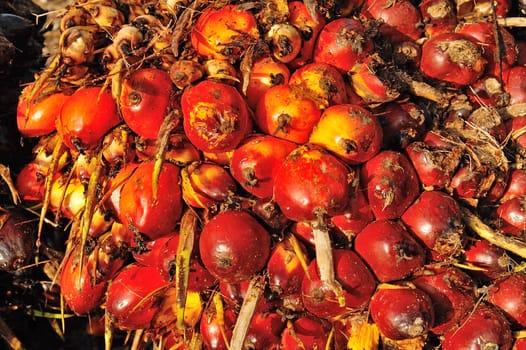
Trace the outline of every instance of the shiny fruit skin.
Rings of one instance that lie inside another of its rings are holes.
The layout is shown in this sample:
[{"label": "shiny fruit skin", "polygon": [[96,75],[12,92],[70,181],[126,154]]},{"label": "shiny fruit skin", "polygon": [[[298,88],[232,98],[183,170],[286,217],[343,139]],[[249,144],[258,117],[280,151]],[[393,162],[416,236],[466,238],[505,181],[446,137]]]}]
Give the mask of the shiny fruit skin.
[{"label": "shiny fruit skin", "polygon": [[[510,104],[512,105],[526,102],[526,67],[516,65],[504,70],[503,75],[504,86],[504,90],[510,95]],[[513,120],[517,118],[512,118],[512,123],[514,122]]]},{"label": "shiny fruit skin", "polygon": [[522,337],[524,338],[516,338],[514,343],[513,350],[526,350],[526,338]]},{"label": "shiny fruit skin", "polygon": [[205,310],[200,320],[199,327],[200,334],[202,335],[203,341],[204,349],[209,350],[228,350],[233,328],[236,321],[236,316],[232,308],[226,307],[220,311],[216,309],[214,303],[210,303],[208,307]]},{"label": "shiny fruit skin", "polygon": [[[183,133],[174,133],[170,135],[166,151],[164,155],[164,160],[180,166],[185,166],[195,161],[199,161],[203,158],[201,153],[186,137]],[[148,160],[156,156],[156,147],[157,139],[150,140],[141,140],[140,147],[136,148],[138,159],[141,160]]]},{"label": "shiny fruit skin", "polygon": [[485,349],[490,348],[507,349],[511,349],[512,345],[513,339],[509,323],[502,314],[496,308],[482,303],[475,306],[474,310],[461,321],[459,327],[454,327],[445,333],[442,343],[442,350],[472,349]]},{"label": "shiny fruit skin", "polygon": [[472,38],[464,34],[452,32],[439,34],[432,37],[423,44],[421,56],[420,67],[423,73],[430,78],[436,79],[447,82],[459,87],[465,86],[473,83],[479,79],[485,71],[487,62],[482,55],[482,50]]},{"label": "shiny fruit skin", "polygon": [[[56,119],[59,117],[62,106],[69,96],[62,92],[57,92],[47,96],[45,96],[36,100],[28,101],[24,98],[23,91],[17,107],[17,115],[16,117],[18,130],[22,136],[29,137],[37,137],[46,135],[56,130]],[[31,84],[28,88],[32,87]]]},{"label": "shiny fruit skin", "polygon": [[520,196],[526,195],[526,169],[512,169],[510,173],[505,191],[500,199],[501,202]]},{"label": "shiny fruit skin", "polygon": [[242,95],[231,85],[211,80],[203,80],[197,84],[185,89],[181,97],[181,106],[184,118],[183,125],[187,137],[197,148],[205,152],[223,152],[233,150],[251,130],[251,122],[248,107]]},{"label": "shiny fruit skin", "polygon": [[188,165],[181,170],[182,186],[182,193],[183,199],[188,205],[199,208],[207,208],[225,201],[237,191],[237,185],[234,179],[226,169],[216,163],[210,162],[201,162],[197,161]]},{"label": "shiny fruit skin", "polygon": [[430,37],[445,32],[453,32],[458,22],[454,5],[451,0],[425,0],[420,3],[419,8],[422,18],[423,23],[425,24],[424,31],[427,37]]},{"label": "shiny fruit skin", "polygon": [[297,58],[288,64],[295,69],[301,67],[312,61],[314,47],[319,34],[322,29],[325,25],[326,21],[322,14],[316,10],[314,18],[305,4],[301,1],[292,1],[288,3],[289,16],[288,18],[290,23],[299,29],[303,39],[303,45]]},{"label": "shiny fruit skin", "polygon": [[432,298],[435,311],[435,320],[434,325],[431,331],[436,334],[442,334],[461,321],[472,309],[475,304],[476,299],[475,294],[475,282],[471,277],[458,268],[451,266],[435,267],[429,266],[418,276],[410,280],[413,285],[424,291]]},{"label": "shiny fruit skin", "polygon": [[161,276],[156,267],[143,266],[132,263],[128,265],[115,276],[108,288],[106,304],[106,311],[113,323],[118,329],[125,330],[132,330],[149,328],[160,306],[160,297],[158,294],[163,288],[168,286],[169,282],[165,281]]},{"label": "shiny fruit skin", "polygon": [[394,285],[390,287],[379,288],[375,293],[371,299],[370,307],[371,317],[383,335],[391,339],[398,340],[413,338],[424,335],[432,328],[434,321],[434,311],[431,298],[423,291],[417,288]]},{"label": "shiny fruit skin", "polygon": [[88,87],[79,89],[67,98],[62,107],[59,118],[57,118],[57,130],[66,145],[73,150],[82,150],[96,147],[100,142],[104,135],[120,122],[117,105],[109,90],[104,90],[100,87]]},{"label": "shiny fruit skin", "polygon": [[350,240],[351,240],[369,224],[374,220],[374,217],[367,200],[364,191],[360,189],[356,189],[352,194],[348,206],[343,214],[332,216],[331,219],[332,224]]},{"label": "shiny fruit skin", "polygon": [[257,199],[252,203],[251,209],[254,215],[260,220],[268,227],[272,229],[280,229],[289,223],[289,219],[284,216],[279,207],[272,197],[266,197]]},{"label": "shiny fruit skin", "polygon": [[360,62],[373,51],[373,42],[366,35],[364,26],[358,20],[351,18],[340,18],[329,22],[323,27],[318,36],[315,46],[313,56],[314,62],[320,62],[330,64],[334,66],[345,74],[351,70],[356,64]]},{"label": "shiny fruit skin", "polygon": [[360,257],[352,251],[344,249],[334,249],[333,252],[336,280],[342,285],[345,303],[343,306],[339,304],[338,299],[332,290],[326,287],[319,277],[318,266],[315,259],[310,262],[308,270],[309,274],[304,276],[301,287],[303,304],[308,311],[317,316],[323,318],[330,318],[339,316],[352,311],[360,310],[366,306],[374,292],[376,288],[376,282],[372,273]]},{"label": "shiny fruit skin", "polygon": [[326,349],[327,343],[327,331],[323,325],[321,320],[311,316],[300,316],[300,317],[292,321],[290,326],[285,329],[282,334],[280,344],[280,349],[285,350],[321,349]]},{"label": "shiny fruit skin", "polygon": [[232,175],[243,188],[250,193],[260,198],[272,197],[275,174],[277,169],[288,154],[296,148],[296,145],[292,142],[269,135],[254,135],[243,141],[241,145],[234,150],[230,162],[230,171]]},{"label": "shiny fruit skin", "polygon": [[355,251],[361,256],[371,269],[380,282],[389,282],[403,279],[409,276],[417,270],[423,267],[426,260],[426,255],[423,246],[408,232],[397,221],[383,220],[381,221],[375,221],[367,225],[356,237],[354,241]]},{"label": "shiny fruit skin", "polygon": [[96,284],[91,274],[93,272],[88,267],[86,254],[83,257],[85,261],[81,264],[80,259],[81,247],[79,244],[78,248],[72,250],[66,258],[61,270],[60,285],[62,295],[65,301],[71,310],[78,315],[86,314],[94,310],[103,303],[108,284],[106,281],[97,283]]},{"label": "shiny fruit skin", "polygon": [[382,145],[384,149],[403,150],[411,143],[422,138],[425,130],[425,117],[424,113],[419,106],[412,102],[391,102],[382,106],[377,113],[374,113],[379,120],[383,131],[383,140]]},{"label": "shiny fruit skin", "polygon": [[236,5],[227,5],[220,8],[208,7],[200,14],[190,33],[191,43],[201,57],[212,59],[237,60],[249,44],[259,38],[258,24],[253,14],[249,11],[241,9],[241,7]]},{"label": "shiny fruit skin", "polygon": [[156,139],[163,121],[169,110],[171,99],[172,83],[169,75],[166,71],[155,68],[142,68],[134,71],[123,80],[120,98],[120,108],[122,116],[127,125],[136,133],[141,136],[150,139]]},{"label": "shiny fruit skin", "polygon": [[370,159],[380,151],[383,138],[383,133],[381,125],[378,119],[367,110],[359,106],[351,104],[338,104],[325,109],[310,136],[309,142],[320,146],[328,150],[337,155],[346,162],[350,164],[357,164],[365,162]]},{"label": "shiny fruit skin", "polygon": [[121,167],[115,175],[109,179],[108,184],[108,189],[109,195],[106,203],[105,204],[106,208],[111,212],[114,217],[119,217],[120,213],[120,199],[122,188],[129,178],[134,172],[138,166],[138,163],[130,162]]},{"label": "shiny fruit skin", "polygon": [[464,226],[462,221],[461,210],[457,201],[451,196],[441,191],[424,191],[420,195],[400,217],[408,229],[416,236],[430,249],[434,251],[439,255],[450,256],[457,254],[461,248],[463,238]]},{"label": "shiny fruit skin", "polygon": [[76,176],[69,180],[65,174],[57,174],[54,178],[51,185],[50,207],[54,213],[59,213],[62,217],[70,219],[79,219],[84,208],[86,199],[84,186]]},{"label": "shiny fruit skin", "polygon": [[314,125],[318,122],[321,112],[316,101],[303,89],[287,84],[283,84],[274,86],[268,89],[260,99],[257,105],[255,113],[257,126],[265,133],[299,144],[306,143]]},{"label": "shiny fruit skin", "polygon": [[87,268],[91,275],[92,283],[98,284],[98,283],[111,281],[112,279],[125,264],[129,256],[127,250],[118,245],[112,237],[110,232],[109,232],[97,237],[97,242],[92,252],[88,255]]},{"label": "shiny fruit skin", "polygon": [[504,312],[504,313],[513,324],[521,328],[526,327],[526,274],[519,272],[497,279],[489,289],[488,292],[488,302],[496,306]]},{"label": "shiny fruit skin", "polygon": [[333,66],[329,64],[320,62],[312,62],[304,65],[295,70],[291,75],[289,80],[289,84],[303,89],[306,93],[317,101],[321,110],[333,105],[343,104],[348,102],[348,97],[346,91],[346,84],[342,74]]},{"label": "shiny fruit skin", "polygon": [[413,166],[404,154],[396,151],[384,150],[369,160],[362,166],[360,175],[362,184],[366,189],[367,197],[374,215],[377,220],[386,219],[395,219],[399,217],[419,195],[420,187],[418,178]]},{"label": "shiny fruit skin", "polygon": [[176,226],[182,213],[182,199],[179,175],[180,171],[178,167],[169,163],[163,163],[160,173],[157,191],[157,198],[154,197],[153,181],[154,161],[148,161],[140,164],[128,179],[120,191],[119,202],[119,219],[127,227],[132,227],[150,239],[154,239],[163,235],[171,232]]},{"label": "shiny fruit skin", "polygon": [[304,245],[298,242],[299,252],[302,256],[298,255],[289,239],[285,239],[276,244],[273,248],[267,266],[267,271],[269,279],[269,286],[271,290],[279,296],[295,294],[299,292],[301,287],[301,283],[305,275],[305,271],[302,265],[302,259],[307,263],[309,262],[306,253],[306,249]]},{"label": "shiny fruit skin", "polygon": [[434,141],[438,139],[442,139],[441,135],[432,132],[428,132],[423,141],[415,141],[411,143],[405,148],[405,152],[413,165],[424,188],[430,190],[440,190],[449,185],[456,170],[460,163],[462,152],[458,146],[443,144],[436,144]]},{"label": "shiny fruit skin", "polygon": [[[478,45],[484,48],[483,53],[484,57],[487,61],[487,73],[499,77],[504,68],[514,66],[517,59],[517,48],[514,37],[505,27],[498,27],[498,44],[496,41],[496,36],[495,29],[490,23],[480,22],[472,22],[470,23],[463,23],[456,28],[456,32],[465,34],[471,37],[476,41]],[[501,47],[497,48],[498,45]]]},{"label": "shiny fruit skin", "polygon": [[[133,257],[139,265],[156,267],[163,278],[168,282],[173,282],[175,278],[175,265],[178,246],[180,237],[179,232],[173,232],[145,243],[146,251],[133,250]],[[188,290],[199,292],[211,288],[217,282],[214,278],[202,265],[197,256],[196,250],[197,245],[196,243],[193,251],[192,251],[189,265]]]},{"label": "shiny fruit skin", "polygon": [[526,210],[525,206],[526,202],[526,195],[516,197],[512,198],[505,201],[498,206],[496,212],[499,219],[514,227],[519,230],[526,230]]},{"label": "shiny fruit skin", "polygon": [[285,216],[292,220],[299,221],[307,220],[308,221],[317,219],[323,214],[331,216],[343,213],[348,204],[350,191],[349,176],[349,171],[344,164],[335,157],[323,150],[312,146],[304,145],[297,148],[287,156],[277,171],[274,184],[274,199],[278,204]]},{"label": "shiny fruit skin", "polygon": [[250,279],[253,275],[264,267],[270,254],[270,235],[261,224],[247,212],[228,210],[218,214],[208,221],[203,228],[199,240],[200,255],[204,265],[218,280],[231,283],[244,281]]},{"label": "shiny fruit skin", "polygon": [[255,109],[259,100],[268,89],[273,86],[283,84],[287,84],[290,78],[290,69],[283,63],[277,61],[270,57],[265,57],[256,61],[251,68],[250,75],[248,79],[247,87],[245,93],[249,107]]},{"label": "shiny fruit skin", "polygon": [[36,162],[32,161],[24,165],[17,175],[15,182],[15,186],[22,201],[28,204],[32,204],[42,202],[45,195],[45,176],[46,171],[40,166]]},{"label": "shiny fruit skin", "polygon": [[257,312],[253,317],[246,336],[245,339],[244,346],[248,349],[252,348],[257,349],[261,349],[276,350],[280,340],[281,334],[285,326],[285,322],[281,315],[275,312]]},{"label": "shiny fruit skin", "polygon": [[456,196],[465,199],[483,199],[487,197],[490,189],[490,185],[494,175],[492,169],[489,167],[484,165],[473,167],[471,163],[466,165],[461,165],[454,174],[447,189]]},{"label": "shiny fruit skin", "polygon": [[404,0],[393,2],[386,0],[367,0],[361,10],[360,14],[366,18],[371,18],[382,21],[379,30],[386,39],[392,42],[414,41],[418,39],[422,36],[423,32],[422,26],[418,25],[422,20],[421,14],[418,8],[414,6],[412,2],[408,0]]},{"label": "shiny fruit skin", "polygon": [[30,262],[34,255],[34,241],[36,237],[36,223],[32,221],[25,213],[16,211],[10,211],[5,213],[0,213],[0,270],[12,273],[16,272]]},{"label": "shiny fruit skin", "polygon": [[494,245],[483,239],[478,239],[473,241],[466,247],[464,252],[465,262],[482,269],[482,271],[476,271],[468,272],[477,279],[484,281],[489,281],[500,277],[510,270],[512,263],[511,257],[507,255],[506,251],[502,248]]}]

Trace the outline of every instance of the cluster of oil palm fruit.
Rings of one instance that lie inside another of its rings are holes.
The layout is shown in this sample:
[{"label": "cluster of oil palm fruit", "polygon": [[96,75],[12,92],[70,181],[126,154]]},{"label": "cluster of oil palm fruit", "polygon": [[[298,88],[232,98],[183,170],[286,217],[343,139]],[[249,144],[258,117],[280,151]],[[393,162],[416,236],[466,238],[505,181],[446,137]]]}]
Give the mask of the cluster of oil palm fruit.
[{"label": "cluster of oil palm fruit", "polygon": [[55,20],[56,48],[47,43],[48,61],[23,88],[17,103],[16,124],[22,140],[31,151],[12,175],[3,173],[9,200],[0,233],[0,268],[10,274],[36,270],[41,274],[38,315],[54,319],[59,330],[69,317],[87,319],[90,333],[103,338],[106,350],[120,342],[132,349],[401,349],[494,347],[519,350],[525,347],[526,281],[525,269],[526,181],[524,133],[526,122],[526,41],[521,40],[522,2],[456,0],[239,1],[223,0],[78,0],[47,15]]}]

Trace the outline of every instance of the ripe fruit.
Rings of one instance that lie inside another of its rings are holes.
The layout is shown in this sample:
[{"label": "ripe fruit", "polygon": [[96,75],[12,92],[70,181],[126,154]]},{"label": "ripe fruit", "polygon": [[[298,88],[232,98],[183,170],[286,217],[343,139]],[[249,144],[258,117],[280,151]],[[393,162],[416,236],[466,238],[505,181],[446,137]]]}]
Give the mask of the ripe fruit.
[{"label": "ripe fruit", "polygon": [[442,344],[442,349],[446,350],[461,349],[478,348],[482,349],[490,347],[501,349],[511,349],[513,339],[509,323],[501,313],[495,308],[482,303],[474,307],[474,310],[461,321],[458,327],[454,327],[445,333]]},{"label": "ripe fruit", "polygon": [[391,339],[398,340],[413,338],[424,335],[431,329],[434,323],[434,311],[431,298],[423,291],[417,288],[395,285],[389,286],[381,287],[376,291],[371,300],[370,307],[371,317],[383,335]]},{"label": "ripe fruit", "polygon": [[282,317],[282,316],[275,312],[263,312],[261,313],[257,312],[252,319],[245,339],[244,346],[248,348],[276,350],[279,342],[281,334],[285,326],[285,322]]},{"label": "ripe fruit", "polygon": [[43,96],[28,102],[24,97],[24,93],[30,90],[33,85],[29,85],[22,93],[17,108],[17,126],[21,135],[28,137],[37,137],[46,135],[56,130],[56,120],[59,116],[62,106],[69,96],[63,92],[59,92]]},{"label": "ripe fruit", "polygon": [[433,301],[435,320],[431,331],[437,334],[442,334],[447,331],[460,322],[462,318],[469,314],[475,304],[475,284],[472,278],[461,270],[452,266],[435,267],[429,266],[417,276],[411,280],[411,283],[427,293]]},{"label": "ripe fruit", "polygon": [[268,39],[270,42],[271,51],[275,59],[283,63],[289,63],[297,57],[302,47],[303,42],[300,31],[293,25],[288,23],[277,23],[272,25],[267,34]]},{"label": "ripe fruit", "polygon": [[268,89],[273,86],[288,83],[290,76],[290,70],[284,63],[278,62],[274,59],[270,57],[264,57],[264,58],[257,60],[252,66],[248,80],[245,94],[246,96],[248,105],[253,109],[255,109],[259,100]]},{"label": "ripe fruit", "polygon": [[495,281],[488,291],[488,302],[498,307],[508,318],[514,325],[517,325],[522,328],[526,327],[526,274],[522,273],[514,273],[507,276],[505,276]]},{"label": "ripe fruit", "polygon": [[[87,149],[96,147],[106,133],[120,122],[117,105],[112,96],[110,91],[95,86],[93,87],[81,88],[76,91],[64,101],[59,117],[56,122],[57,130],[64,142],[70,149],[81,151]],[[90,100],[90,104],[85,102]]]},{"label": "ripe fruit", "polygon": [[347,88],[342,74],[333,66],[327,63],[313,62],[302,66],[295,70],[290,77],[289,81],[289,85],[301,88],[305,93],[316,100],[321,110],[329,106],[347,103],[348,97],[346,92]]},{"label": "ripe fruit", "polygon": [[219,204],[223,202],[233,195],[236,191],[237,187],[236,183],[228,171],[216,163],[210,162],[193,162],[181,170],[182,186],[182,195],[184,200],[188,205],[199,208],[208,208],[215,204]]},{"label": "ripe fruit", "polygon": [[169,74],[165,71],[155,68],[142,68],[134,71],[123,80],[119,102],[121,113],[124,120],[131,130],[139,135],[149,139],[154,139],[158,137],[159,131],[162,123],[165,117],[169,112],[171,101],[172,83]]},{"label": "ripe fruit", "polygon": [[452,197],[445,193],[440,191],[424,191],[419,196],[414,203],[412,203],[402,215],[401,219],[411,232],[417,236],[426,246],[437,254],[443,256],[451,256],[459,253],[462,245],[464,227],[458,202]]},{"label": "ripe fruit", "polygon": [[70,309],[75,313],[79,315],[86,314],[94,310],[103,303],[108,284],[107,281],[96,283],[91,269],[89,269],[87,262],[87,256],[83,255],[83,263],[80,262],[82,248],[79,244],[76,249],[72,249],[69,253],[61,270],[60,281],[61,293]]},{"label": "ripe fruit", "polygon": [[356,237],[354,241],[354,246],[355,250],[364,260],[372,270],[375,275],[380,282],[387,282],[399,280],[409,276],[418,269],[423,267],[426,260],[426,256],[424,248],[398,222],[386,220],[375,221],[367,225]]},{"label": "ripe fruit", "polygon": [[350,186],[348,177],[349,171],[338,159],[319,148],[305,145],[297,148],[288,155],[276,172],[274,186],[274,197],[285,216],[296,221],[309,221],[318,219],[325,215],[331,216],[343,213],[349,201]]},{"label": "ripe fruit", "polygon": [[340,18],[329,22],[324,26],[320,32],[314,48],[313,58],[315,62],[320,62],[332,65],[340,70],[344,74],[351,70],[356,64],[360,62],[373,51],[373,44],[372,39],[368,38],[364,27],[361,22],[353,18]]},{"label": "ripe fruit", "polygon": [[308,316],[300,316],[300,317],[290,322],[290,323],[282,333],[280,344],[280,349],[285,350],[312,349],[325,349],[327,345],[327,330],[324,326],[321,320]]},{"label": "ripe fruit", "polygon": [[512,262],[511,257],[507,255],[506,251],[502,248],[494,245],[485,240],[480,239],[472,242],[465,249],[464,255],[466,262],[474,266],[483,269],[480,271],[476,270],[472,271],[468,271],[470,274],[481,280],[489,280],[498,278],[510,270]]},{"label": "ripe fruit", "polygon": [[420,67],[423,73],[430,78],[436,79],[450,83],[456,86],[465,86],[473,83],[481,77],[486,67],[486,60],[483,56],[481,48],[477,44],[474,39],[464,34],[447,32],[433,36],[423,44],[421,56]]},{"label": "ripe fruit", "polygon": [[367,200],[364,191],[360,189],[356,189],[351,196],[349,204],[343,214],[332,216],[331,219],[332,224],[350,240],[365,228],[366,225],[373,221],[374,217]]},{"label": "ripe fruit", "polygon": [[399,150],[406,149],[409,144],[422,138],[425,130],[425,115],[423,111],[417,104],[410,102],[390,102],[382,106],[374,113],[379,120],[382,127],[384,138],[383,136],[382,148],[387,149]]},{"label": "ripe fruit", "polygon": [[526,194],[506,200],[497,207],[497,213],[498,217],[506,223],[519,230],[523,230],[526,229],[526,208],[525,210]]},{"label": "ripe fruit", "polygon": [[359,14],[367,18],[371,18],[382,21],[379,30],[383,37],[391,42],[414,41],[420,38],[423,32],[422,26],[418,24],[422,22],[421,14],[418,8],[409,0],[392,1],[388,0],[367,0]]},{"label": "ripe fruit", "polygon": [[504,89],[510,96],[510,104],[512,105],[521,103],[526,102],[526,85],[525,81],[526,73],[526,67],[522,66],[513,66],[503,72]]},{"label": "ripe fruit", "polygon": [[[498,34],[495,33],[495,29],[490,23],[478,22],[463,23],[456,28],[456,32],[468,35],[474,39],[480,47],[484,48],[483,53],[484,57],[487,61],[487,70],[489,74],[499,77],[505,68],[509,67],[514,65],[517,58],[517,49],[515,39],[507,29],[503,27],[498,28]],[[497,37],[499,38],[497,43]]]},{"label": "ripe fruit", "polygon": [[217,9],[211,6],[207,8],[198,18],[190,33],[191,41],[192,45],[203,58],[228,59],[237,60],[251,43],[259,38],[259,34],[255,17],[251,12],[243,9],[239,6],[235,5],[227,5]]},{"label": "ripe fruit", "polygon": [[316,100],[309,95],[303,88],[286,84],[282,84],[273,86],[266,91],[260,99],[257,105],[255,113],[257,126],[265,133],[280,138],[300,144],[307,142],[309,136],[314,126],[319,120],[321,113]]},{"label": "ripe fruit", "polygon": [[28,216],[22,212],[13,211],[0,214],[0,271],[15,272],[30,262],[34,248],[34,240],[36,237],[36,226],[30,221]]},{"label": "ripe fruit", "polygon": [[338,104],[325,109],[310,136],[309,142],[320,146],[332,152],[350,164],[357,164],[365,162],[370,159],[379,152],[382,142],[383,132],[379,120],[367,110],[359,106],[351,104]]},{"label": "ripe fruit", "polygon": [[445,32],[453,32],[457,24],[457,18],[454,5],[450,0],[425,0],[420,3],[419,8],[422,17],[422,21],[425,25],[424,30],[426,35],[429,37]]},{"label": "ripe fruit", "polygon": [[386,103],[394,100],[400,97],[400,93],[395,85],[391,81],[389,75],[385,74],[391,69],[379,55],[374,54],[365,57],[361,63],[357,63],[353,68],[350,75],[351,79],[351,86],[354,93],[362,99],[364,103],[371,105]]},{"label": "ripe fruit", "polygon": [[182,213],[182,200],[179,175],[180,171],[178,167],[169,163],[163,163],[158,179],[157,190],[154,189],[154,162],[146,161],[137,166],[120,191],[119,204],[119,220],[128,228],[136,231],[145,235],[150,239],[154,239],[170,232],[174,230]]},{"label": "ripe fruit", "polygon": [[122,270],[117,275],[112,281],[108,288],[106,303],[106,307],[108,315],[113,324],[119,329],[124,330],[132,330],[149,328],[159,310],[163,290],[170,284],[162,278],[157,268],[148,266],[143,266],[136,264],[129,264]]},{"label": "ripe fruit", "polygon": [[301,282],[305,275],[303,263],[308,263],[306,252],[306,248],[300,243],[294,239],[289,238],[277,243],[273,248],[267,266],[267,271],[269,279],[269,286],[271,290],[281,296],[295,294],[299,292],[301,287]]},{"label": "ripe fruit", "polygon": [[384,150],[365,163],[361,169],[361,183],[366,189],[367,197],[373,212],[377,220],[386,219],[396,219],[403,213],[416,198],[419,194],[419,181],[416,173],[413,167],[405,155],[396,151]]},{"label": "ripe fruit", "polygon": [[230,171],[232,175],[245,190],[254,195],[260,198],[268,198],[272,197],[275,174],[278,168],[287,155],[296,148],[295,144],[289,141],[268,135],[255,135],[244,140],[242,144],[234,150],[230,162]]},{"label": "ripe fruit", "polygon": [[303,40],[303,44],[299,54],[289,65],[295,68],[303,66],[312,60],[314,47],[319,34],[326,23],[325,17],[320,12],[316,10],[313,16],[311,9],[306,6],[303,1],[290,1],[288,4],[288,15],[290,23],[299,29]]},{"label": "ripe fruit", "polygon": [[36,162],[32,161],[23,166],[16,178],[15,186],[21,199],[26,203],[36,203],[40,202],[44,199],[45,191],[45,174],[46,170],[39,166]]},{"label": "ripe fruit", "polygon": [[429,190],[433,189],[437,190],[442,189],[449,185],[461,159],[461,149],[457,146],[444,140],[442,136],[433,132],[428,132],[425,136],[423,141],[416,141],[409,144],[405,150],[408,157],[413,165],[424,188]]},{"label": "ripe fruit", "polygon": [[181,97],[181,106],[184,118],[183,124],[185,133],[189,140],[199,149],[206,152],[223,152],[233,150],[251,130],[251,122],[247,105],[241,94],[231,85],[211,80],[203,80],[197,84],[189,87],[184,91]]},{"label": "ripe fruit", "polygon": [[343,291],[344,304],[340,303],[334,292],[323,283],[320,279],[318,265],[315,258],[309,265],[308,274],[304,276],[301,288],[303,304],[308,311],[319,317],[326,318],[336,317],[346,313],[363,309],[366,305],[374,292],[376,285],[373,275],[369,269],[358,255],[352,251],[343,249],[333,249],[333,255],[336,280],[342,285]]},{"label": "ripe fruit", "polygon": [[270,253],[270,235],[248,212],[229,210],[218,214],[208,221],[203,228],[199,240],[199,251],[204,265],[218,280],[231,283],[244,281],[250,279],[253,275],[264,267]]}]

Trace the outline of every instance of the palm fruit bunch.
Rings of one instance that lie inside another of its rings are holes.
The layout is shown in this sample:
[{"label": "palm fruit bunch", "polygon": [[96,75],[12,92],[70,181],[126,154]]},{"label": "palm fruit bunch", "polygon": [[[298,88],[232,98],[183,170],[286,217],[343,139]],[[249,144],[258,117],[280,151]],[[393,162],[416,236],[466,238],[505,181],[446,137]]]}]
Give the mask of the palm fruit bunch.
[{"label": "palm fruit bunch", "polygon": [[[93,335],[104,339],[104,349],[123,346],[133,349],[525,349],[526,329],[526,184],[524,131],[526,127],[526,47],[523,2],[455,0],[306,0],[302,1],[78,0],[48,15],[55,19],[56,46],[47,45],[48,61],[23,88],[18,100],[16,120],[21,139],[31,147],[31,159],[16,171],[10,187],[18,202],[10,205],[34,224],[30,232],[0,243],[13,254],[1,268],[8,273],[34,269],[44,270],[50,290],[42,315],[61,315],[63,332],[66,318],[87,319]],[[15,237],[15,224],[5,226]],[[15,220],[10,210],[3,221]]]}]

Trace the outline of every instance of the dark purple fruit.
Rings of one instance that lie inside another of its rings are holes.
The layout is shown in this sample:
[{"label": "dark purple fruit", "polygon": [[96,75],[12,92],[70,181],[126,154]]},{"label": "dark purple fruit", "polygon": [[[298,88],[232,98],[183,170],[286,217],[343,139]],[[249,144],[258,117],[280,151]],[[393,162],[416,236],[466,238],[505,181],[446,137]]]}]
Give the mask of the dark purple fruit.
[{"label": "dark purple fruit", "polygon": [[35,243],[36,231],[35,221],[30,219],[25,215],[19,212],[12,211],[0,215],[0,270],[9,272],[13,272],[22,267],[30,261],[33,256]]}]

